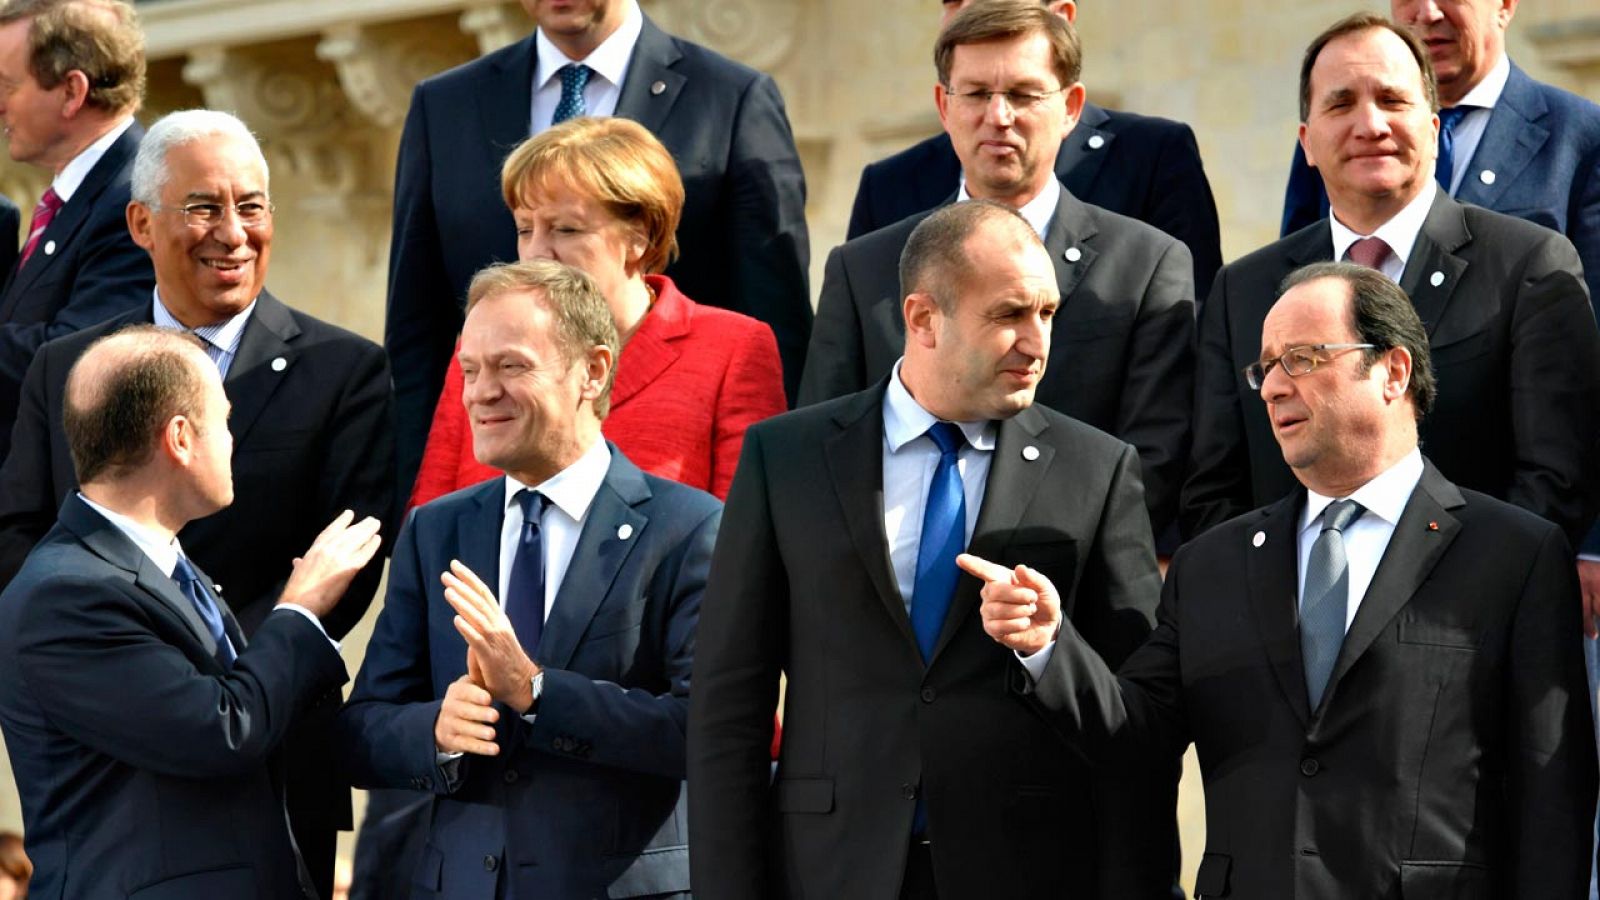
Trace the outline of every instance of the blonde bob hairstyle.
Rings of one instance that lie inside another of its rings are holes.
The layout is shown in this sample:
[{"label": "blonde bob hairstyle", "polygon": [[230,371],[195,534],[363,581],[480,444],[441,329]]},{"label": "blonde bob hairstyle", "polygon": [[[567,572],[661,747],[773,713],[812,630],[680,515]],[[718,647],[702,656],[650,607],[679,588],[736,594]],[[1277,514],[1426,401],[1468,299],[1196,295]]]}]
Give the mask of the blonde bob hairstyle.
[{"label": "blonde bob hairstyle", "polygon": [[579,191],[602,204],[612,216],[636,228],[648,245],[640,262],[644,273],[660,273],[679,253],[675,235],[685,199],[684,185],[671,155],[653,134],[634,121],[613,117],[580,117],[558,124],[526,140],[508,155],[501,172],[503,200],[510,209],[535,207],[538,196],[548,196],[563,188]]}]

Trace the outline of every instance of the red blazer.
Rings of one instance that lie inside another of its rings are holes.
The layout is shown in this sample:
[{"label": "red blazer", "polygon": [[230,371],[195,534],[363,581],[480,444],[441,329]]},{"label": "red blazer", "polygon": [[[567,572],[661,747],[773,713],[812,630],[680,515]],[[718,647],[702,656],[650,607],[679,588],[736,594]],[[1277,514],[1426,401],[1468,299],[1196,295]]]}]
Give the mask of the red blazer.
[{"label": "red blazer", "polygon": [[[645,276],[657,299],[620,355],[607,418],[602,423],[603,434],[644,471],[704,490],[723,500],[731,483],[747,426],[786,410],[779,351],[770,327],[755,319],[719,308],[696,304],[677,290],[669,277]],[[458,359],[452,358],[435,412],[410,507],[502,474],[475,461],[468,418],[462,402],[463,378]]]}]

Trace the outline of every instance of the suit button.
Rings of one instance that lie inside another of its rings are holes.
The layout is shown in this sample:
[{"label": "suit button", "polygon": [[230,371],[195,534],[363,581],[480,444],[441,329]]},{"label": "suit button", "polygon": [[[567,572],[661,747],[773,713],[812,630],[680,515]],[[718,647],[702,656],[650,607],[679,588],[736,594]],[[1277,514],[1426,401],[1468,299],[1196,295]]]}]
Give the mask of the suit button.
[{"label": "suit button", "polygon": [[483,865],[486,871],[493,872],[498,868],[498,858],[492,855],[486,855],[483,861]]},{"label": "suit button", "polygon": [[432,786],[432,781],[431,777],[421,777],[419,787],[423,790],[431,790]]},{"label": "suit button", "polygon": [[917,792],[916,786],[910,783],[906,783],[899,786],[903,797],[908,800],[915,800]]},{"label": "suit button", "polygon": [[1309,777],[1317,775],[1320,770],[1320,763],[1315,758],[1308,758],[1301,761],[1300,770],[1304,776]]},{"label": "suit button", "polygon": [[933,703],[937,695],[935,689],[931,687],[926,687],[921,690],[920,695],[923,702],[926,703]]},{"label": "suit button", "polygon": [[507,784],[513,784],[517,782],[519,778],[519,773],[514,769],[508,769],[503,774],[503,781]]}]

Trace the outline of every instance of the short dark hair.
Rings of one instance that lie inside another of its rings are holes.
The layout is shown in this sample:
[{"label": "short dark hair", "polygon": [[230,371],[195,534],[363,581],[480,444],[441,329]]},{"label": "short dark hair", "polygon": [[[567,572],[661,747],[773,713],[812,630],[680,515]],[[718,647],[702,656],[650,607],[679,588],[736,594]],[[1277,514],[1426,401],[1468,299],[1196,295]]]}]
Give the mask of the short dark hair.
[{"label": "short dark hair", "polygon": [[[195,357],[185,348],[202,349],[201,341],[190,333],[148,325],[134,325],[92,342],[69,371],[63,412],[64,428],[79,483],[91,483],[103,477],[117,478],[151,460],[161,432],[174,416],[183,415],[198,424],[204,405],[204,382]],[[105,370],[98,384],[80,385],[85,360],[111,344],[129,344],[118,364]]]},{"label": "short dark hair", "polygon": [[931,295],[942,312],[949,313],[954,309],[956,293],[975,273],[964,250],[964,244],[984,223],[992,221],[1011,222],[1039,242],[1037,234],[1016,209],[995,201],[976,199],[941,207],[921,221],[913,230],[900,254],[899,275],[902,298],[915,292]]},{"label": "short dark hair", "polygon": [[1386,30],[1394,34],[1403,41],[1418,66],[1425,95],[1431,112],[1438,112],[1439,104],[1436,77],[1428,51],[1414,34],[1383,16],[1370,12],[1359,12],[1343,18],[1320,33],[1306,49],[1301,66],[1299,89],[1301,123],[1308,121],[1311,105],[1311,75],[1315,62],[1326,45],[1335,39],[1348,35],[1373,29]]},{"label": "short dark hair", "polygon": [[1278,292],[1279,298],[1295,287],[1320,279],[1333,279],[1345,283],[1351,290],[1350,324],[1359,342],[1373,344],[1374,348],[1362,352],[1368,370],[1388,350],[1398,347],[1407,350],[1412,360],[1412,370],[1407,390],[1413,401],[1416,417],[1420,422],[1431,409],[1437,394],[1437,382],[1432,363],[1427,332],[1408,295],[1396,284],[1377,270],[1350,262],[1319,262],[1300,268],[1285,278]]},{"label": "short dark hair", "polygon": [[1082,48],[1076,31],[1063,17],[1052,12],[1035,0],[978,0],[965,7],[952,18],[938,36],[933,55],[939,82],[949,87],[955,47],[964,45],[1018,37],[1039,33],[1046,38],[1051,48],[1052,66],[1064,89],[1080,81],[1082,62]]},{"label": "short dark hair", "polygon": [[10,0],[0,7],[0,26],[31,18],[28,36],[29,71],[42,88],[57,88],[72,70],[82,71],[89,83],[86,105],[111,113],[132,112],[139,108],[145,91],[146,69],[144,35],[133,7],[123,0]]},{"label": "short dark hair", "polygon": [[510,292],[526,292],[539,297],[552,316],[555,326],[554,340],[568,364],[576,363],[594,346],[605,346],[611,351],[613,363],[594,406],[597,417],[604,418],[609,412],[610,395],[621,350],[621,343],[607,299],[593,279],[580,270],[552,260],[530,260],[492,265],[478,272],[469,285],[467,306],[468,312],[484,298]]}]

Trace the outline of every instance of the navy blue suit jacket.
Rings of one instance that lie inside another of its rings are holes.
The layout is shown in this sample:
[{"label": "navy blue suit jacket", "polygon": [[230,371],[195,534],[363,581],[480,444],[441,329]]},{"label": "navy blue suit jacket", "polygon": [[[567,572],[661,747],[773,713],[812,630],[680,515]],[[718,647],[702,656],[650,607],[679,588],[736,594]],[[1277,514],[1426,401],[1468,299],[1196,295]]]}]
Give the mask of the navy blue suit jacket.
[{"label": "navy blue suit jacket", "polygon": [[[771,325],[780,349],[790,398],[796,391],[811,327],[804,179],[781,95],[770,77],[661,30],[646,17],[615,112],[648,127],[671,153],[683,178],[687,198],[677,233],[681,256],[666,272],[690,299],[744,313]],[[505,156],[528,136],[536,45],[532,37],[425,81],[416,87],[398,153],[385,340],[395,371],[401,496],[409,494],[463,315],[466,290],[472,276],[490,262],[516,260],[515,224],[500,195],[500,169]]]},{"label": "navy blue suit jacket", "polygon": [[188,598],[131,540],[74,494],[62,505],[59,520],[0,598],[0,719],[23,807],[27,852],[35,867],[31,896],[80,900],[208,900],[220,897],[303,897],[299,863],[291,843],[274,756],[290,726],[313,700],[346,681],[343,661],[328,639],[303,616],[288,610],[269,614],[248,642],[221,599],[227,634],[240,655],[230,670],[217,659],[217,645]]},{"label": "navy blue suit jacket", "polygon": [[19,242],[21,223],[21,214],[19,208],[10,198],[0,195],[0,271],[10,272],[20,252]]},{"label": "navy blue suit jacket", "polygon": [[417,507],[398,538],[390,571],[388,595],[350,699],[340,718],[341,746],[356,784],[435,791],[426,846],[412,873],[412,897],[627,897],[689,890],[685,791],[685,735],[694,634],[722,506],[708,494],[643,473],[613,447],[610,468],[591,506],[543,633],[537,661],[544,667],[543,693],[531,723],[502,707],[498,757],[465,756],[447,769],[437,764],[433,727],[448,686],[466,673],[466,645],[455,629],[439,576],[457,558],[491,584],[497,583],[505,479],[494,479]]},{"label": "navy blue suit jacket", "polygon": [[[1218,215],[1193,132],[1185,123],[1086,105],[1077,126],[1063,141],[1054,167],[1058,178],[1074,196],[1085,202],[1148,223],[1185,243],[1192,256],[1196,286],[1208,285],[1221,265]],[[957,187],[961,174],[960,162],[947,134],[939,134],[863,169],[846,237],[850,240],[943,204]]]},{"label": "navy blue suit jacket", "polygon": [[47,341],[91,326],[150,301],[155,278],[148,253],[133,242],[126,223],[131,167],[144,131],[136,121],[109,147],[43,233],[33,255],[21,269],[11,268],[0,298],[0,458],[9,446],[20,385],[36,350]]}]

